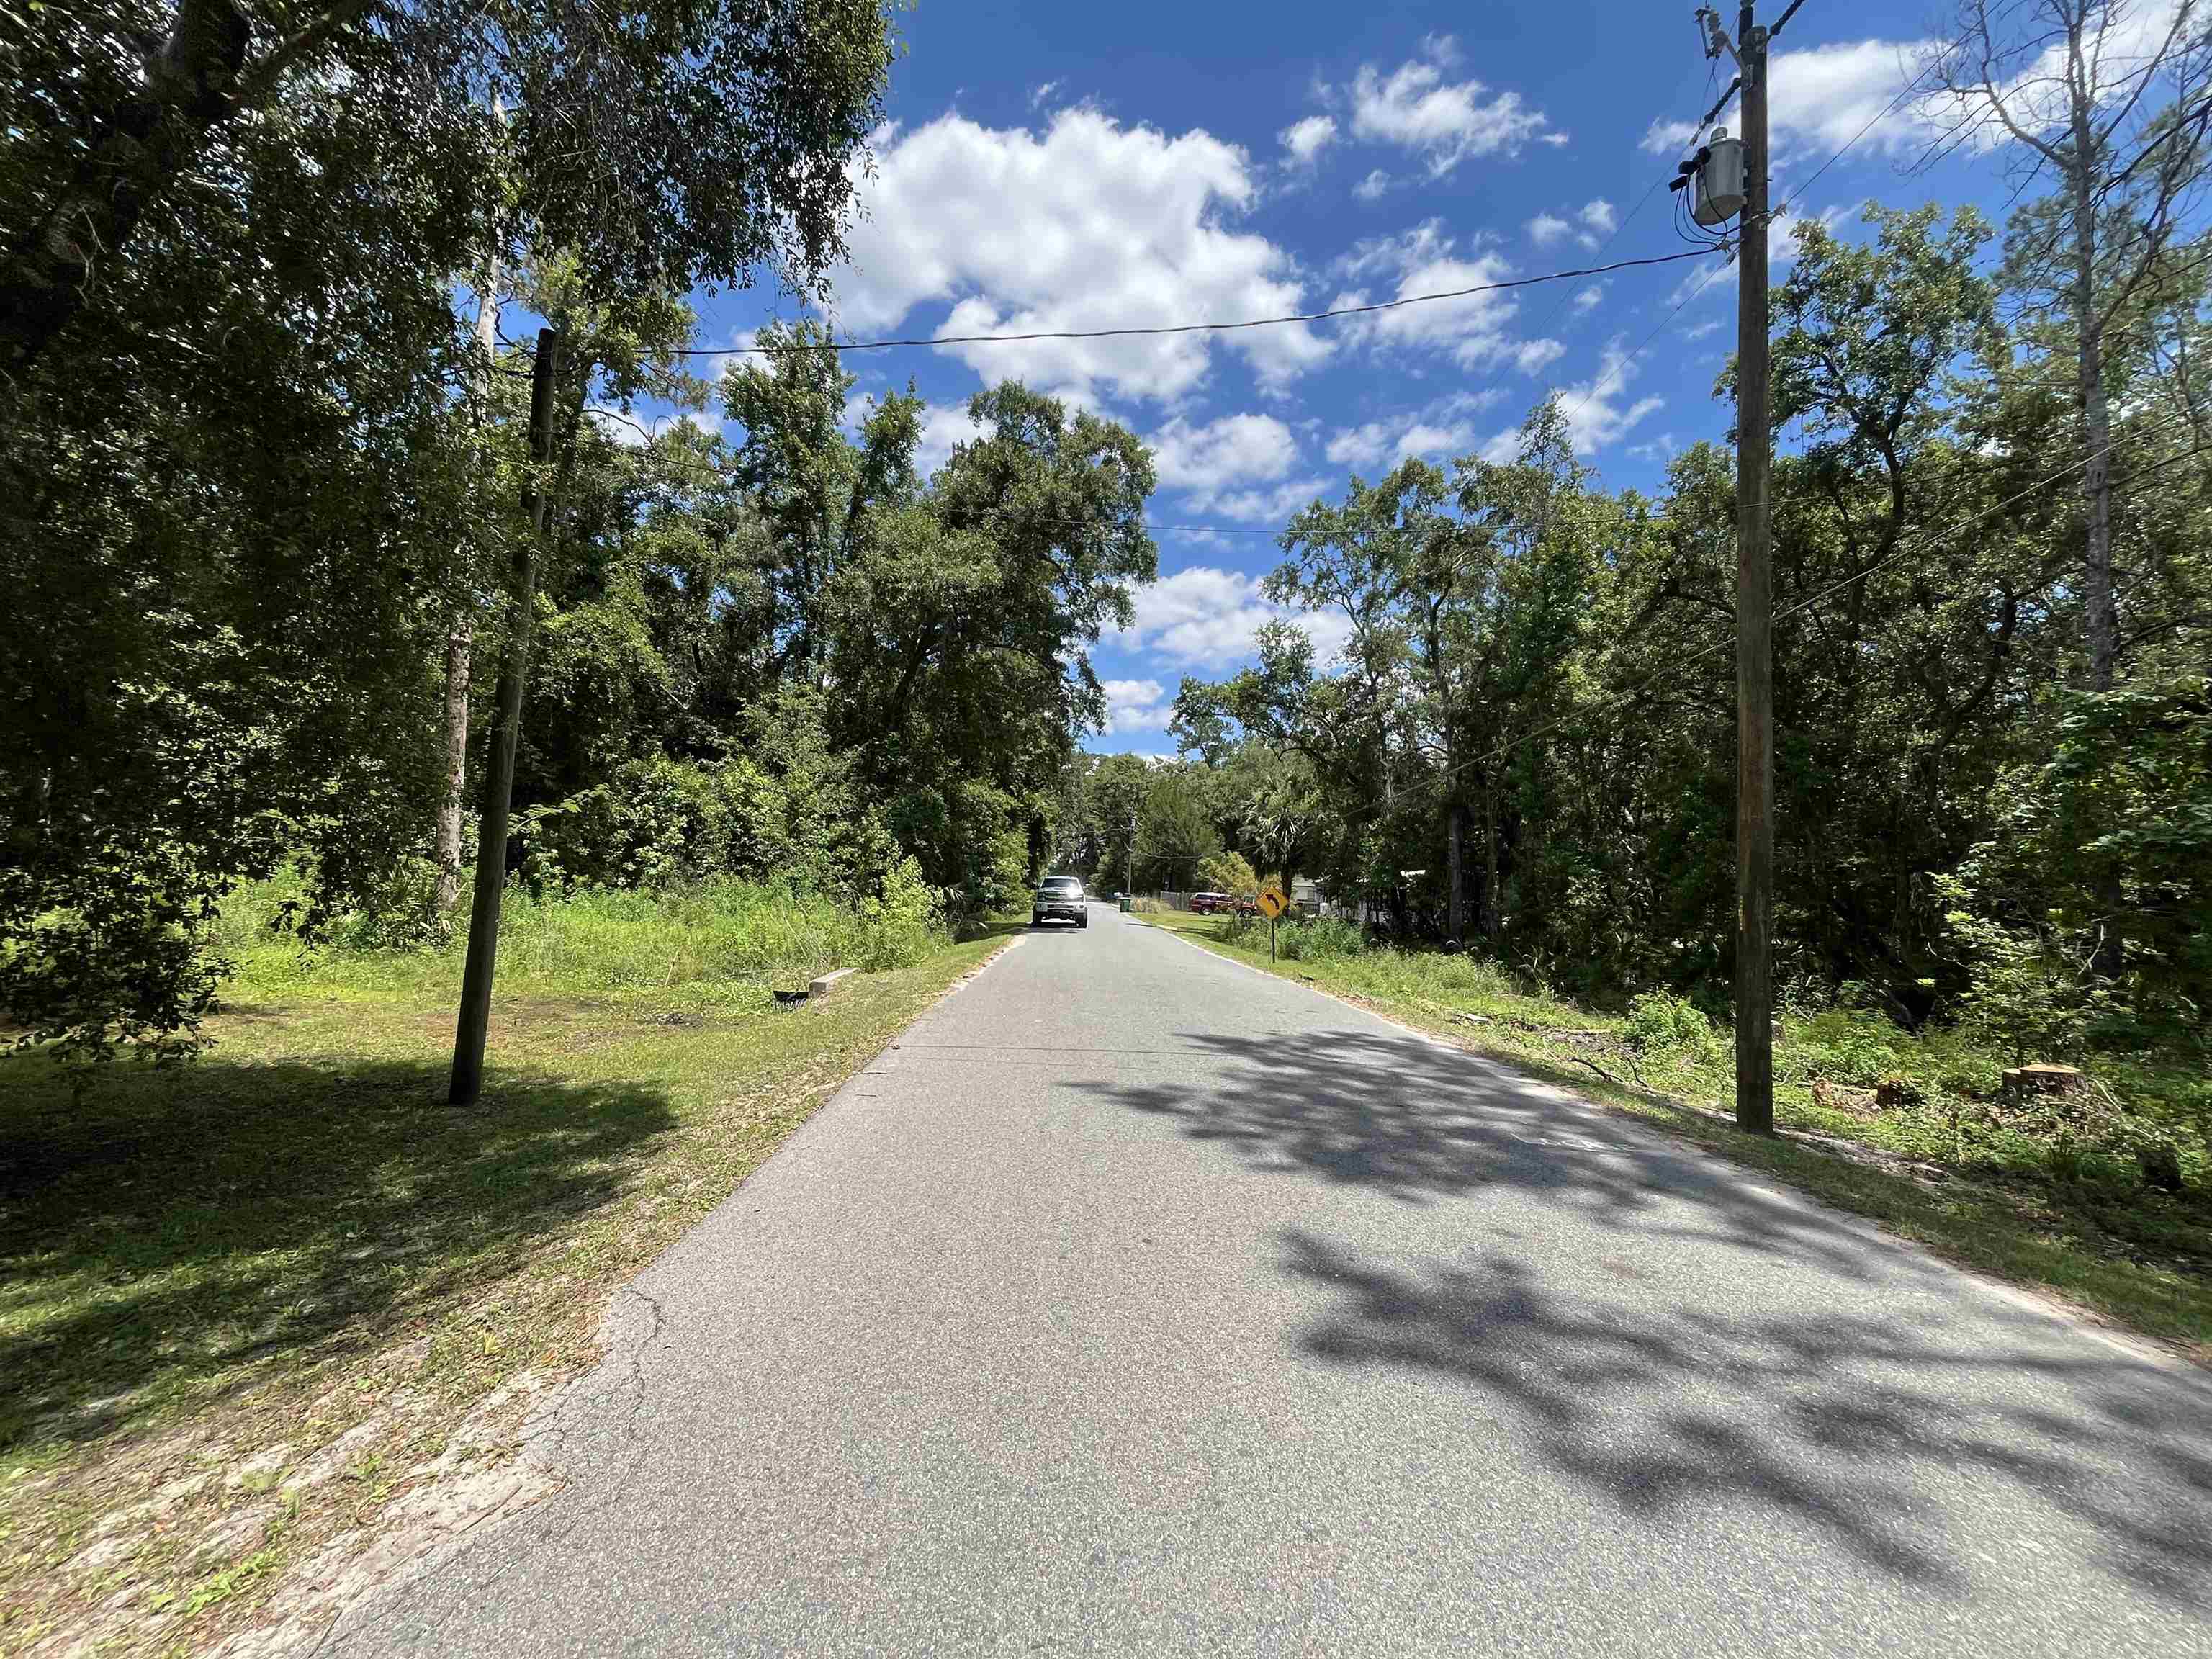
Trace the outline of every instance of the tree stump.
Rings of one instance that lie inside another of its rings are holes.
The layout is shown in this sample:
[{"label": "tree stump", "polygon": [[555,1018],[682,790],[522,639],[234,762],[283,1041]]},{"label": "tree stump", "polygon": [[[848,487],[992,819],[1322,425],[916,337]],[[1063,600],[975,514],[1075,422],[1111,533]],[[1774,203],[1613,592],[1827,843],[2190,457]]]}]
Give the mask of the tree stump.
[{"label": "tree stump", "polygon": [[2031,1064],[2003,1071],[2001,1092],[2009,1103],[2021,1104],[2040,1097],[2065,1097],[2077,1093],[2087,1085],[2085,1075],[2074,1066],[2052,1064]]},{"label": "tree stump", "polygon": [[1918,1104],[1923,1097],[1920,1090],[1909,1079],[1899,1076],[1881,1079],[1877,1085],[1875,1094],[1876,1106],[1883,1110],[1895,1109]]}]

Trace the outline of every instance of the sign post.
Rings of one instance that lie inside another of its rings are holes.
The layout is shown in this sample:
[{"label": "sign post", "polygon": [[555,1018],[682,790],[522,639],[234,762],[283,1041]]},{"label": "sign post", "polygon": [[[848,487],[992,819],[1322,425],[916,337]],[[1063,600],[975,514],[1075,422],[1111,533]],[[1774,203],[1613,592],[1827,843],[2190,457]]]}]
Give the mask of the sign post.
[{"label": "sign post", "polygon": [[1278,885],[1271,884],[1261,888],[1257,896],[1258,907],[1270,921],[1270,956],[1271,964],[1276,961],[1276,923],[1287,907],[1287,901]]}]

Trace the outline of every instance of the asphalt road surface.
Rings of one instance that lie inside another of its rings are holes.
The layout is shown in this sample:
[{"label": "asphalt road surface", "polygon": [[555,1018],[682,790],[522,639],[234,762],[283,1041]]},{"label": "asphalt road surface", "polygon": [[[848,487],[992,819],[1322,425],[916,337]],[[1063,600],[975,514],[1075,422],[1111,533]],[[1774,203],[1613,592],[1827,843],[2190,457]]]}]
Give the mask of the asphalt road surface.
[{"label": "asphalt road surface", "polygon": [[349,1613],[331,1646],[345,1654],[1669,1654],[2166,1655],[2212,1652],[2212,1397],[2199,1374],[2152,1359],[1657,1134],[1098,907],[1089,929],[1033,933],[904,1035],[718,1211],[617,1299],[610,1358],[544,1428],[564,1491]]}]

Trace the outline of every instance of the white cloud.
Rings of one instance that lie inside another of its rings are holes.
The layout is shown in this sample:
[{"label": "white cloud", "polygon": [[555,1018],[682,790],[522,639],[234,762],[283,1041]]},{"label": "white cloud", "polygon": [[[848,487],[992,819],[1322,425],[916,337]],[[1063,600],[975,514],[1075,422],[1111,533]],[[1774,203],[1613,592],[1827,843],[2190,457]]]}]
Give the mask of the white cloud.
[{"label": "white cloud", "polygon": [[925,404],[915,455],[915,471],[926,479],[948,461],[955,446],[990,435],[993,428],[987,423],[975,422],[965,404]]},{"label": "white cloud", "polygon": [[1463,161],[1495,153],[1515,154],[1528,141],[1552,137],[1547,118],[1511,91],[1492,94],[1479,81],[1449,82],[1445,76],[1458,60],[1455,44],[1449,37],[1431,37],[1423,43],[1422,54],[1384,76],[1372,64],[1360,66],[1349,88],[1352,133],[1363,140],[1391,144],[1423,156],[1433,178],[1449,173]]},{"label": "white cloud", "polygon": [[1682,331],[1681,337],[1686,340],[1693,341],[1705,337],[1719,331],[1723,325],[1721,319],[1712,319],[1698,324]]},{"label": "white cloud", "polygon": [[1042,83],[1033,89],[1030,95],[1029,102],[1032,109],[1038,108],[1051,98],[1060,84],[1058,80],[1051,80]]},{"label": "white cloud", "polygon": [[1626,453],[1633,459],[1651,463],[1662,463],[1670,459],[1681,447],[1673,432],[1662,432],[1648,441],[1629,447]]},{"label": "white cloud", "polygon": [[1310,167],[1315,164],[1320,154],[1337,136],[1337,123],[1327,114],[1317,114],[1303,118],[1283,131],[1279,137],[1296,165]]},{"label": "white cloud", "polygon": [[1770,70],[1770,118],[1778,165],[1800,156],[1814,164],[1847,144],[1871,154],[1893,155],[1923,146],[1936,132],[1934,112],[1917,98],[1908,98],[1885,114],[1884,110],[1928,67],[1940,44],[1930,40],[1893,42],[1872,40],[1852,43],[1836,43],[1775,54]]},{"label": "white cloud", "polygon": [[1540,248],[1547,248],[1572,234],[1573,228],[1568,221],[1547,213],[1540,213],[1529,221],[1527,227],[1529,236]]},{"label": "white cloud", "polygon": [[[918,473],[926,480],[948,460],[955,446],[992,434],[991,425],[973,420],[966,403],[942,404],[925,402],[921,411],[914,464]],[[877,400],[873,395],[855,392],[848,396],[841,422],[849,431],[856,434]]]},{"label": "white cloud", "polygon": [[1115,637],[1125,648],[1148,652],[1170,667],[1220,670],[1249,657],[1258,629],[1267,622],[1286,619],[1297,623],[1314,641],[1317,657],[1325,662],[1334,658],[1348,635],[1348,624],[1334,613],[1299,611],[1268,602],[1258,578],[1213,567],[1194,565],[1135,591],[1133,625]]},{"label": "white cloud", "polygon": [[1442,422],[1416,415],[1375,420],[1337,433],[1328,442],[1324,452],[1331,462],[1371,473],[1386,470],[1409,458],[1445,461],[1474,450],[1478,443],[1473,425],[1465,420]]},{"label": "white cloud", "polygon": [[1109,679],[1101,682],[1108,706],[1104,732],[1109,735],[1164,730],[1172,712],[1172,699],[1158,679]]},{"label": "white cloud", "polygon": [[1379,167],[1372,170],[1354,186],[1353,192],[1356,198],[1364,201],[1373,201],[1378,199],[1393,187],[1395,182],[1387,171]]},{"label": "white cloud", "polygon": [[[1043,133],[987,128],[951,113],[908,133],[887,127],[874,136],[876,176],[855,179],[865,216],[852,228],[850,261],[832,277],[840,325],[858,331],[885,331],[929,302],[951,302],[939,335],[1098,329],[1186,319],[1272,315],[1304,309],[1301,283],[1289,253],[1262,236],[1231,230],[1226,222],[1254,203],[1258,191],[1246,152],[1196,129],[1172,137],[1148,126],[1125,127],[1094,108],[1060,110]],[[988,380],[1018,376],[1039,387],[1094,401],[1107,392],[1164,400],[1188,395],[1206,379],[1215,340],[1207,335],[946,347]],[[1303,325],[1243,331],[1228,341],[1267,382],[1287,380],[1327,357],[1331,344]]]},{"label": "white cloud", "polygon": [[[1555,342],[1514,342],[1507,332],[1519,308],[1514,294],[1492,290],[1348,319],[1340,325],[1346,343],[1383,348],[1444,349],[1462,368],[1511,361],[1532,374],[1558,354]],[[1513,269],[1502,255],[1486,251],[1463,256],[1437,220],[1432,220],[1402,235],[1363,242],[1341,265],[1347,276],[1395,276],[1392,291],[1378,297],[1364,287],[1340,291],[1331,304],[1339,307],[1371,303],[1379,297],[1395,298],[1482,287],[1510,277]]]},{"label": "white cloud", "polygon": [[1611,204],[1600,198],[1587,204],[1570,219],[1541,212],[1528,222],[1528,234],[1540,248],[1548,248],[1570,238],[1585,250],[1595,251],[1617,229],[1617,214]]},{"label": "white cloud", "polygon": [[1601,283],[1585,288],[1577,293],[1572,302],[1574,310],[1577,315],[1588,313],[1601,302],[1607,284]]},{"label": "white cloud", "polygon": [[1511,349],[1510,356],[1516,366],[1523,374],[1534,375],[1564,355],[1565,348],[1559,341],[1547,337],[1519,343]]},{"label": "white cloud", "polygon": [[1328,481],[1319,477],[1310,477],[1289,479],[1279,483],[1228,492],[1212,499],[1206,510],[1243,522],[1260,524],[1277,524],[1294,515],[1326,491]]},{"label": "white cloud", "polygon": [[[1656,395],[1626,402],[1624,391],[1637,373],[1638,364],[1618,338],[1604,349],[1597,374],[1586,382],[1558,387],[1569,430],[1577,454],[1587,457],[1614,443],[1664,404]],[[1517,454],[1521,436],[1517,427],[1499,431],[1482,447],[1483,459],[1496,463],[1510,462]]]},{"label": "white cloud", "polygon": [[[1186,492],[1196,510],[1226,513],[1234,517],[1265,518],[1277,515],[1261,507],[1268,493],[1252,487],[1281,481],[1295,468],[1298,442],[1289,427],[1272,415],[1240,413],[1195,426],[1178,416],[1149,439],[1158,482],[1164,487]],[[1310,487],[1302,483],[1292,487],[1302,491]]]},{"label": "white cloud", "polygon": [[[1948,48],[1941,39],[1843,41],[1774,53],[1770,68],[1770,117],[1776,162],[1815,165],[1847,146],[1876,155],[1905,155],[1942,137],[1959,119],[1959,105],[1932,91],[1904,95]],[[2179,0],[2113,1],[2090,17],[2094,46],[2108,94],[2118,93],[2165,39]],[[2033,118],[2039,103],[2033,83],[2063,74],[2063,40],[2049,45],[2034,60],[2013,59],[1996,66],[1996,79],[2020,100],[2014,113]],[[1700,137],[1699,130],[1686,121],[1662,117],[1652,120],[1640,144],[1649,153],[1680,156]],[[1740,131],[1733,111],[1723,113],[1717,124]],[[2054,104],[2041,112],[2053,121],[2064,112]],[[1983,143],[1999,142],[1997,131],[1984,131]],[[1787,179],[1778,181],[1778,194],[1786,193]]]},{"label": "white cloud", "polygon": [[1685,120],[1654,118],[1639,143],[1639,148],[1648,153],[1679,158],[1692,148],[1701,131],[1694,124]]}]

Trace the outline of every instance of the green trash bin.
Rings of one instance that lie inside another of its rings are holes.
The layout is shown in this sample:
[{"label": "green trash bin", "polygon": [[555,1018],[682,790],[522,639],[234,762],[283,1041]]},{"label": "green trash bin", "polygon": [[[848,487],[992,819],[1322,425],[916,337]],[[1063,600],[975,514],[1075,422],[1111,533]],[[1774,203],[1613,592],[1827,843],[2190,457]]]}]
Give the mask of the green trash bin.
[{"label": "green trash bin", "polygon": [[1118,908],[1121,913],[1127,914],[1131,912],[1131,899],[1129,895],[1125,893],[1118,896]]}]

